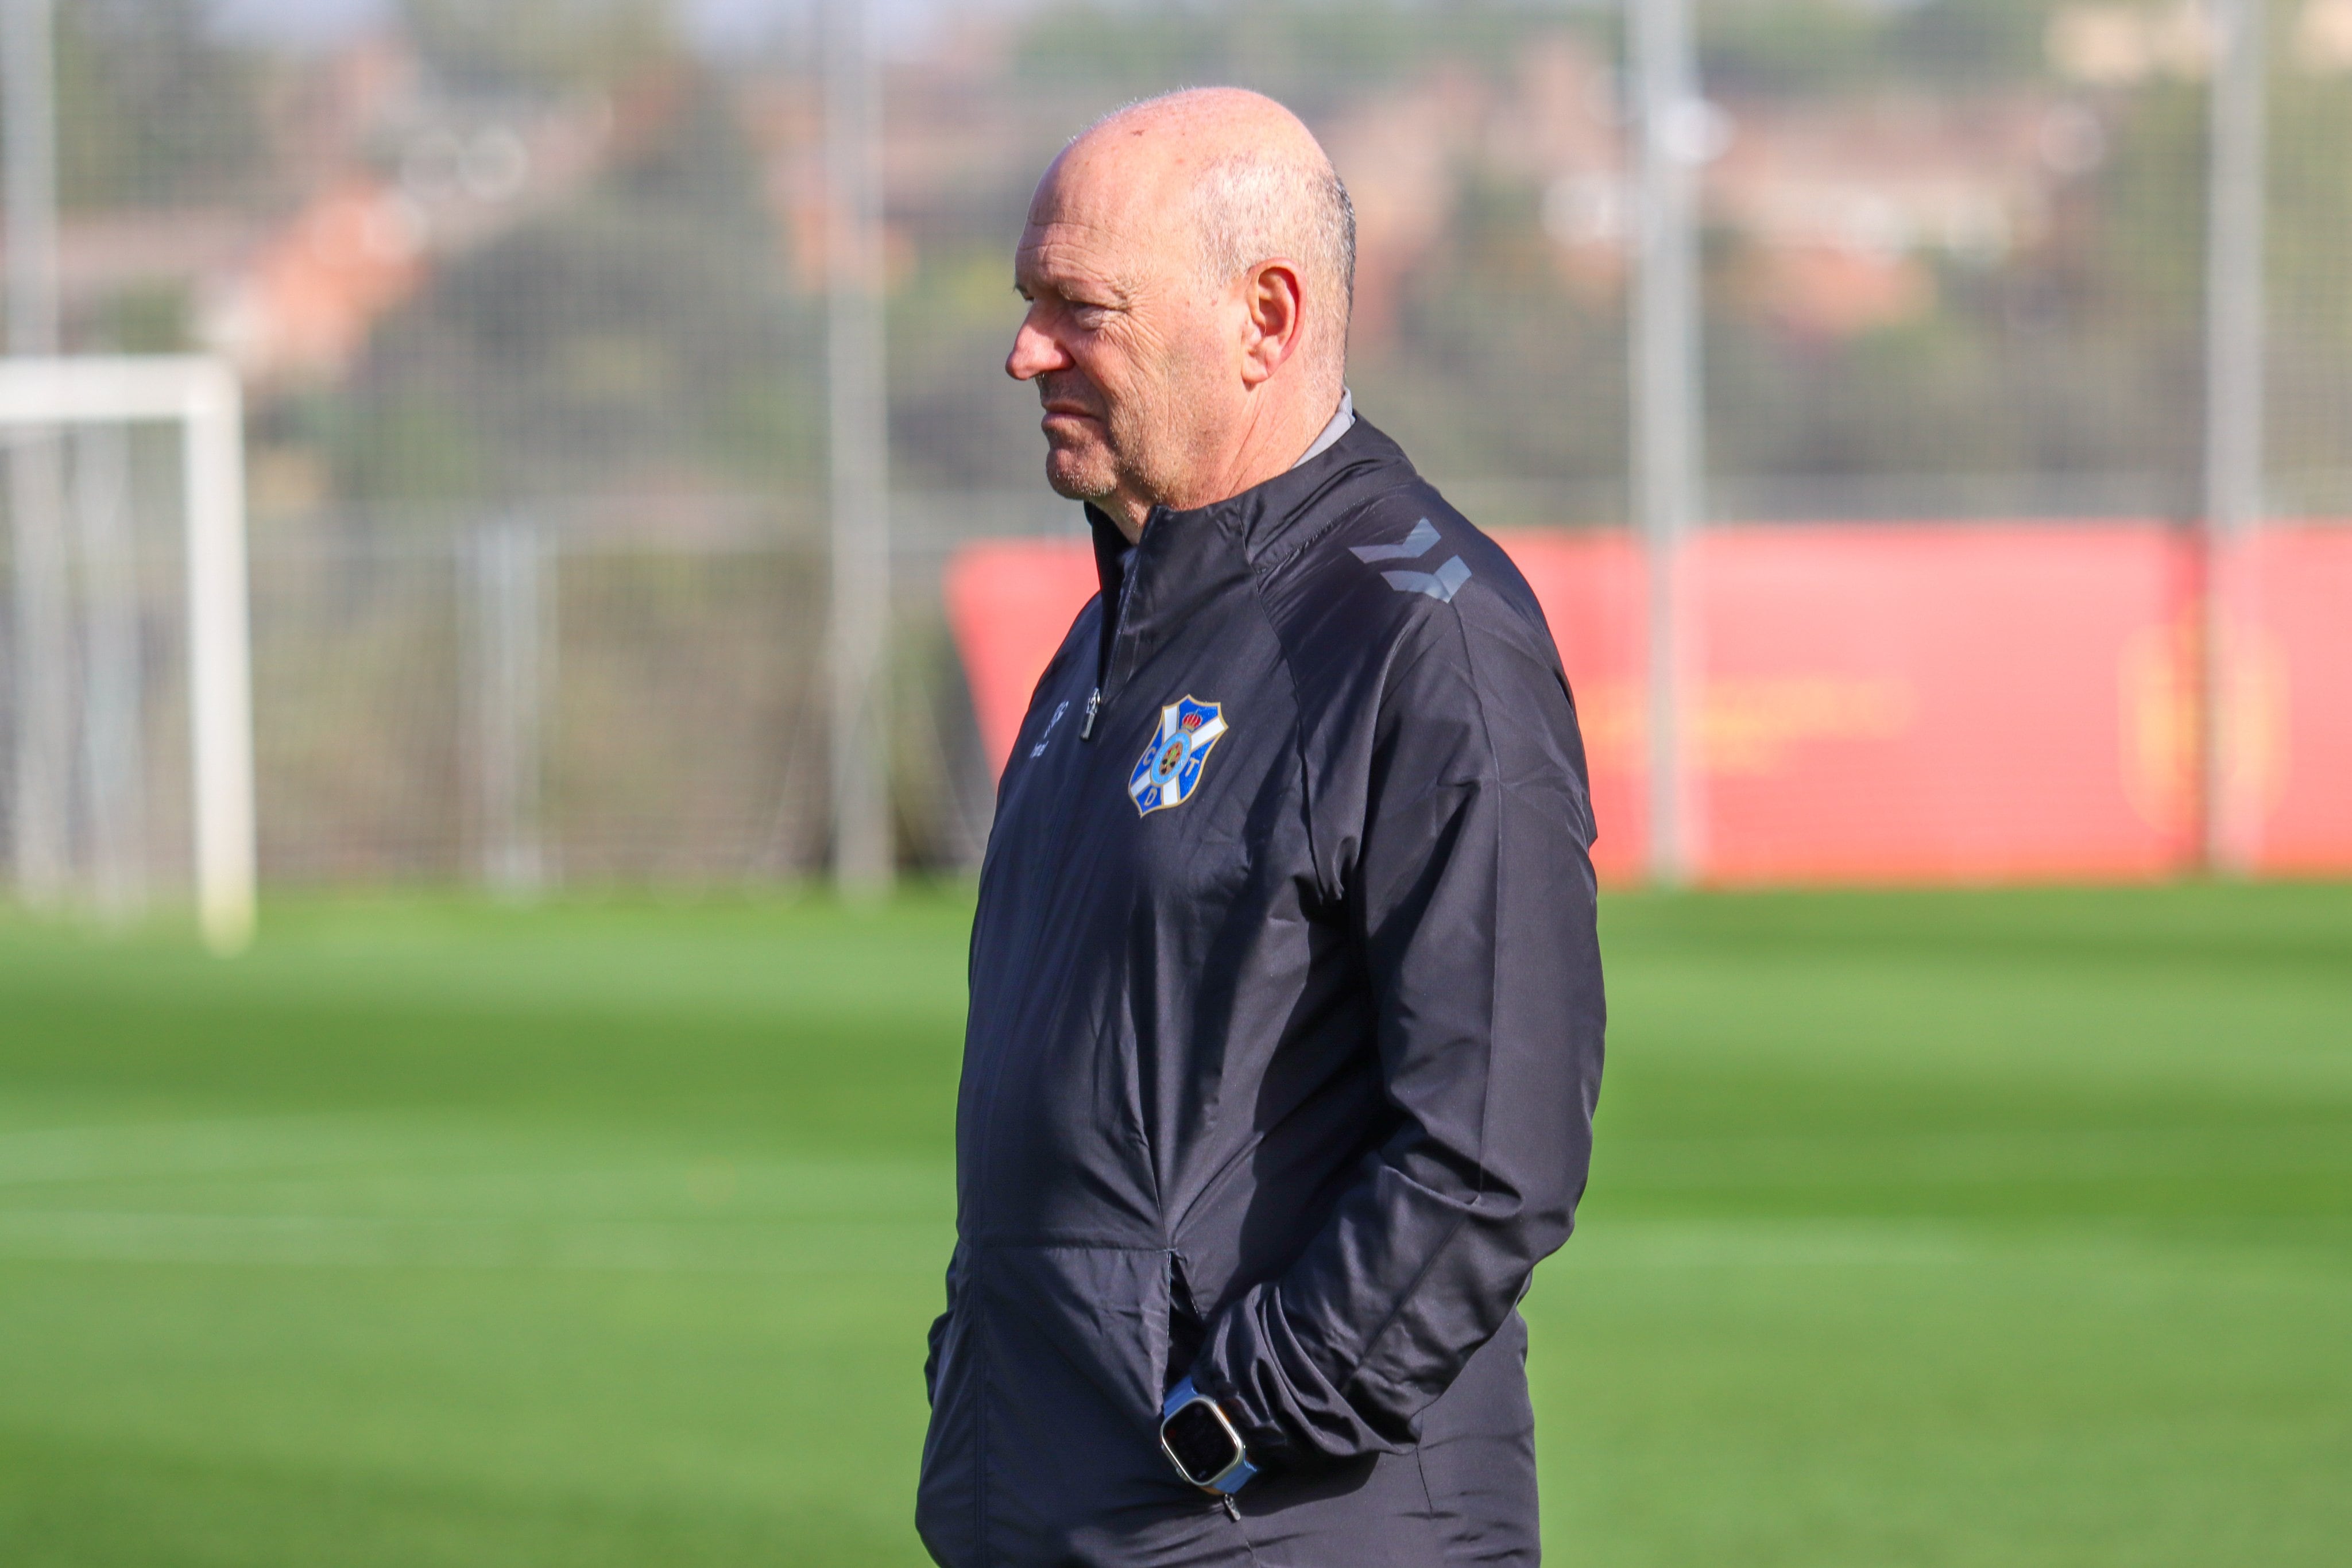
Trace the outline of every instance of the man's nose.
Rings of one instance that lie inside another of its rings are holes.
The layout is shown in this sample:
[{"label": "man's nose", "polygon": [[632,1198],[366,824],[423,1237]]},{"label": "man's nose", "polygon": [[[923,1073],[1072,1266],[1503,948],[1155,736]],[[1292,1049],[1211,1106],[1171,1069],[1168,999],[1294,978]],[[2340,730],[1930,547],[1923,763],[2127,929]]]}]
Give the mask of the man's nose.
[{"label": "man's nose", "polygon": [[1040,374],[1068,368],[1073,362],[1055,339],[1025,319],[1018,331],[1005,363],[1006,373],[1016,381],[1028,382]]}]

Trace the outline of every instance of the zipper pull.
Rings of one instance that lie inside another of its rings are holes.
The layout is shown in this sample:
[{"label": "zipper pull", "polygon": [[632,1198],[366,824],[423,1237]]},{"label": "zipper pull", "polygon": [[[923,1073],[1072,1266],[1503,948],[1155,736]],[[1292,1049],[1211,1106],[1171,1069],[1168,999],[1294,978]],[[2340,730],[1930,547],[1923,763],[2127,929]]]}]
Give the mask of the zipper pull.
[{"label": "zipper pull", "polygon": [[1223,1505],[1227,1515],[1236,1523],[1241,1522],[1241,1516],[1238,1510],[1237,1501],[1231,1493],[1221,1494]]},{"label": "zipper pull", "polygon": [[1091,694],[1085,709],[1079,737],[1081,741],[1090,740],[1102,701],[1100,689],[1097,686]]}]

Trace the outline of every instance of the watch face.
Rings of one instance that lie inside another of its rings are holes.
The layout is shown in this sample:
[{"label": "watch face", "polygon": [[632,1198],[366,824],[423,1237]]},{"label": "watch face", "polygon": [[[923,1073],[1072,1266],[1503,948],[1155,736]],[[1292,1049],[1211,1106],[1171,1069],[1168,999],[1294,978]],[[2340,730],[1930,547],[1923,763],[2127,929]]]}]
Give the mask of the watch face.
[{"label": "watch face", "polygon": [[1179,1410],[1164,1424],[1163,1440],[1183,1474],[1197,1485],[1207,1486],[1242,1457],[1242,1448],[1211,1404],[1205,1400],[1196,1400]]}]

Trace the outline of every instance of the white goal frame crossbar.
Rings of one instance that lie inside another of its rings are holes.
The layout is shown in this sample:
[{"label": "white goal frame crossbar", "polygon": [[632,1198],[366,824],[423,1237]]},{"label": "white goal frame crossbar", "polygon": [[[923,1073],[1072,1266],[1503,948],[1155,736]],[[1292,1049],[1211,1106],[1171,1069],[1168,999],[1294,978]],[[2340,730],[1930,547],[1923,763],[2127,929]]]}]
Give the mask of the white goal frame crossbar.
[{"label": "white goal frame crossbar", "polygon": [[256,921],[257,842],[241,386],[226,362],[204,357],[93,357],[0,359],[0,429],[168,421],[183,426],[186,594],[197,911],[205,941],[215,953],[235,953],[250,942]]}]

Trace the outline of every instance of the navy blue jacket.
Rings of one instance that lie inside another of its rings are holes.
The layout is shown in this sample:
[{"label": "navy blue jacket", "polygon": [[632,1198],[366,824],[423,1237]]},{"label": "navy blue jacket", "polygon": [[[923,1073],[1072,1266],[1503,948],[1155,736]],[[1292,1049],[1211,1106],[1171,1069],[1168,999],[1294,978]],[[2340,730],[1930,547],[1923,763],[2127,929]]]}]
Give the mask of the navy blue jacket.
[{"label": "navy blue jacket", "polygon": [[[917,1507],[923,1541],[949,1567],[1293,1563],[1304,1568],[1537,1562],[1536,1487],[1519,1301],[1537,1262],[1566,1240],[1586,1178],[1605,1026],[1585,761],[1570,691],[1536,598],[1503,552],[1446,504],[1387,438],[1360,420],[1330,450],[1265,485],[1200,510],[1154,513],[1135,549],[1094,516],[1101,585],[1041,679],[1001,783],[971,946],[971,1007],[957,1119],[959,1236],[927,1371],[933,1404]],[[1227,1510],[1179,1479],[1156,1444],[1161,1397],[1188,1373],[1234,1419],[1264,1473]]]}]

